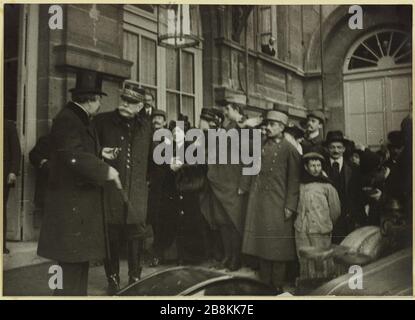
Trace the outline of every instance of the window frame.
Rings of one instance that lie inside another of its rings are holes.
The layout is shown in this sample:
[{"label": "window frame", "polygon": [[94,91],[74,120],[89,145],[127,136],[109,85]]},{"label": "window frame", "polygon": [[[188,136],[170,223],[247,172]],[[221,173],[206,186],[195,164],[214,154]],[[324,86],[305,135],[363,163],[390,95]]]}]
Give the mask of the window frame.
[{"label": "window frame", "polygon": [[[172,90],[167,88],[166,48],[159,46],[157,42],[157,8],[154,15],[131,5],[124,5],[123,18],[123,33],[128,32],[137,36],[143,37],[156,41],[156,86],[154,87],[157,91],[156,104],[157,108],[167,112],[167,93]],[[203,46],[201,43],[198,47],[181,49],[182,50],[193,54],[193,62],[194,66],[193,75],[193,81],[194,91],[193,95],[180,91],[180,110],[182,110],[182,95],[194,97],[194,119],[191,120],[193,126],[196,126],[200,115],[203,104],[203,67],[202,62]],[[139,80],[138,82],[144,87],[153,88],[151,85],[144,84]],[[141,41],[138,41],[138,46],[137,50],[141,49]],[[138,56],[137,63],[141,64],[140,60]],[[180,89],[181,87],[181,74],[180,77]],[[122,56],[125,56],[124,51]],[[168,119],[169,121],[174,119]]]}]

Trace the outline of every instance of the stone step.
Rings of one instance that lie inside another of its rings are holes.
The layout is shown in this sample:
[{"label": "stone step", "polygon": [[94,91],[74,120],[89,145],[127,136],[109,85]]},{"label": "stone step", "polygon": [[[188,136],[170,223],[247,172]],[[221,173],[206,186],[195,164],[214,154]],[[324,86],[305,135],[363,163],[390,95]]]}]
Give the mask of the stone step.
[{"label": "stone step", "polygon": [[17,268],[28,266],[35,265],[47,262],[50,260],[37,256],[37,242],[11,242],[7,241],[7,247],[11,252],[8,254],[3,254],[3,270],[5,271]]}]

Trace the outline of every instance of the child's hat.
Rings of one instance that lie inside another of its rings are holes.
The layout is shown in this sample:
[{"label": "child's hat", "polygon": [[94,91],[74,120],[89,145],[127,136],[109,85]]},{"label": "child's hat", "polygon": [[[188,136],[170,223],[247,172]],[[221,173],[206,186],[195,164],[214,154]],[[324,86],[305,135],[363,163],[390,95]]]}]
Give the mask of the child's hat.
[{"label": "child's hat", "polygon": [[321,160],[323,163],[325,160],[325,159],[323,155],[317,152],[310,152],[303,155],[303,159],[305,162],[309,160]]}]

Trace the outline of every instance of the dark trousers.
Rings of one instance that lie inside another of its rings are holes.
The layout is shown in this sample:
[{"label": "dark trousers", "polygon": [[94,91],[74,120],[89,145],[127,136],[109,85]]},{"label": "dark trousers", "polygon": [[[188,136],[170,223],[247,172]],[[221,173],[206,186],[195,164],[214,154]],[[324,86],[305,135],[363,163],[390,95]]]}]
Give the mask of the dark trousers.
[{"label": "dark trousers", "polygon": [[123,225],[117,224],[108,224],[108,231],[110,255],[109,259],[106,259],[104,265],[107,278],[111,276],[115,276],[119,279],[120,268],[119,264],[121,248],[124,242],[127,246],[128,272],[129,277],[140,278],[141,274],[141,257],[143,250],[143,239],[137,236],[138,232],[137,233],[138,226],[134,224]]},{"label": "dark trousers", "polygon": [[3,251],[6,247],[6,243],[7,227],[7,202],[9,194],[10,188],[10,186],[6,183],[4,183],[3,205]]},{"label": "dark trousers", "polygon": [[281,261],[273,261],[267,260],[260,258],[259,261],[259,276],[262,281],[272,286],[277,289],[282,287],[286,281],[286,272],[287,262]]},{"label": "dark trousers", "polygon": [[59,262],[60,267],[61,265],[63,280],[62,278],[63,288],[61,289],[55,289],[54,296],[86,296],[87,294],[88,280],[89,262],[69,263],[63,262]]}]

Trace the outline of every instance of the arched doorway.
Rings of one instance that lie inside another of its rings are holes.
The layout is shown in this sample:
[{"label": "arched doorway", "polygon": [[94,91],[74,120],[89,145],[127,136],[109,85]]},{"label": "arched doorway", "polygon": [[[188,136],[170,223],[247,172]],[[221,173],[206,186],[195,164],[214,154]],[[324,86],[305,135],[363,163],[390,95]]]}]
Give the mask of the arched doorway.
[{"label": "arched doorway", "polygon": [[393,29],[382,29],[367,34],[356,42],[349,50],[345,60],[343,69],[345,124],[346,135],[353,140],[375,149],[384,142],[388,133],[393,130],[399,130],[401,121],[410,111],[412,100],[412,68],[411,64],[412,50],[411,35],[402,31]]}]

